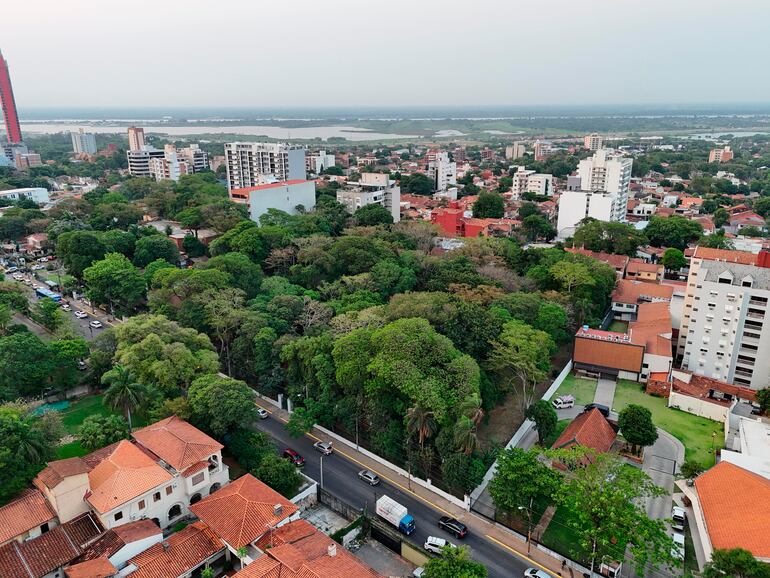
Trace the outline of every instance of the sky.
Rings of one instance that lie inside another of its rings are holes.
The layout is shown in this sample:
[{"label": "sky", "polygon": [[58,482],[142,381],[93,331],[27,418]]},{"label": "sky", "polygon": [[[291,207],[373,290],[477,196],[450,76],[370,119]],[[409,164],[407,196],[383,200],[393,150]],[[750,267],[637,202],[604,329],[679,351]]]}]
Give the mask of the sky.
[{"label": "sky", "polygon": [[380,0],[188,0],[184,2],[149,0],[26,0],[22,2],[5,2],[0,13],[0,50],[9,62],[18,108],[61,107],[285,107],[654,104],[746,102],[770,102],[770,42],[766,23],[770,22],[770,0]]}]

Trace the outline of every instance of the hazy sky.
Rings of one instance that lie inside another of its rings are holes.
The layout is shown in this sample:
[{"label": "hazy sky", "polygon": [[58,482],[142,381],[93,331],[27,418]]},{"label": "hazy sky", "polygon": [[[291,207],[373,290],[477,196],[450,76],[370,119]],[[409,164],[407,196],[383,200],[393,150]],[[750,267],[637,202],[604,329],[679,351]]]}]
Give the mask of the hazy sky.
[{"label": "hazy sky", "polygon": [[4,3],[0,15],[0,50],[9,61],[18,109],[55,106],[181,106],[333,106],[594,104],[753,102],[770,100],[770,36],[770,0],[758,0],[206,0],[169,1],[163,0],[27,0]]}]

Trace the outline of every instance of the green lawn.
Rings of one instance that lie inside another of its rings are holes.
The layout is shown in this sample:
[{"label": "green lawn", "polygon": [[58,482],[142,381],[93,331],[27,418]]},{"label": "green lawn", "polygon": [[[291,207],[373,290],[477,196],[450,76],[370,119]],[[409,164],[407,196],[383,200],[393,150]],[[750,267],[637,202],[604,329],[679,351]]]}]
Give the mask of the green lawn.
[{"label": "green lawn", "polygon": [[609,325],[608,330],[609,331],[617,332],[626,333],[628,329],[628,322],[617,320],[613,320],[611,324]]},{"label": "green lawn", "polygon": [[586,551],[579,546],[577,534],[567,525],[573,516],[572,512],[563,506],[558,507],[554,515],[540,541],[547,547],[563,555],[571,558],[581,563],[585,563],[586,560],[590,560],[590,551]]},{"label": "green lawn", "polygon": [[57,451],[57,459],[63,459],[75,457],[79,457],[85,455],[90,452],[81,446],[80,441],[75,441],[70,443],[58,446]]},{"label": "green lawn", "polygon": [[[656,397],[646,394],[639,383],[619,379],[616,390],[613,405],[613,409],[618,412],[631,403],[641,405],[650,410],[655,425],[671,434],[684,444],[686,459],[696,461],[706,467],[714,466],[714,457],[711,449],[713,440],[717,449],[722,447],[723,437],[723,424],[678,410],[667,407],[667,402],[665,398]],[[711,437],[715,431],[717,436]]]},{"label": "green lawn", "polygon": [[563,432],[572,420],[567,419],[565,420],[560,420],[557,422],[556,429],[553,434],[544,440],[543,447],[550,448],[553,444]]},{"label": "green lawn", "polygon": [[83,398],[74,402],[65,410],[61,412],[63,423],[68,433],[76,435],[80,426],[85,418],[91,415],[98,415],[107,416],[115,413],[103,404],[103,395],[96,395]]},{"label": "green lawn", "polygon": [[578,405],[586,405],[593,402],[597,383],[595,379],[585,379],[576,377],[574,374],[569,374],[565,379],[557,391],[555,397],[561,395],[570,394],[574,396]]}]

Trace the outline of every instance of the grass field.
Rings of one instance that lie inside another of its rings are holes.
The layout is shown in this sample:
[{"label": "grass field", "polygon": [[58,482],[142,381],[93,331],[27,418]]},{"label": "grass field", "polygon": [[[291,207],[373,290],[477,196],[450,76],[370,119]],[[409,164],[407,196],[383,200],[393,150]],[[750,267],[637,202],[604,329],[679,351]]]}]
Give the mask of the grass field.
[{"label": "grass field", "polygon": [[568,394],[575,396],[576,404],[581,405],[586,405],[593,402],[597,383],[596,380],[577,378],[574,374],[569,374],[565,379],[557,391],[556,396]]},{"label": "grass field", "polygon": [[75,441],[70,443],[58,446],[56,454],[57,454],[57,459],[63,459],[82,456],[90,452],[84,448],[83,448],[79,441]]},{"label": "grass field", "polygon": [[541,541],[545,546],[563,555],[582,563],[590,559],[590,552],[581,548],[578,542],[578,538],[574,531],[568,525],[573,516],[571,511],[563,507],[558,507],[553,517],[542,536]]},{"label": "grass field", "polygon": [[114,412],[103,404],[103,395],[96,395],[83,398],[74,402],[65,410],[61,412],[62,421],[69,434],[76,435],[80,426],[85,418],[91,415],[100,415],[105,416],[112,415]]},{"label": "grass field", "polygon": [[[686,459],[696,461],[706,467],[714,466],[714,456],[712,452],[712,441],[717,449],[722,448],[723,434],[723,424],[678,410],[667,407],[667,402],[665,398],[656,397],[646,394],[639,383],[619,379],[616,390],[613,405],[613,409],[618,412],[630,404],[636,404],[646,407],[651,411],[653,421],[655,425],[671,434],[684,444]],[[711,437],[715,431],[717,436]]]},{"label": "grass field", "polygon": [[617,320],[613,320],[611,324],[609,325],[608,330],[609,331],[617,332],[626,333],[628,329],[628,322]]}]

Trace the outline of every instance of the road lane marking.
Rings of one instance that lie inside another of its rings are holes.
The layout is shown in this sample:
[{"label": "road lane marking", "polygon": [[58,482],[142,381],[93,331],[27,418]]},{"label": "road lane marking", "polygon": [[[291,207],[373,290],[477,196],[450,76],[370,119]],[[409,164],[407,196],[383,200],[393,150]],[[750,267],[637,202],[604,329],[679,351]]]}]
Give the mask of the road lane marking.
[{"label": "road lane marking", "polygon": [[550,575],[558,578],[559,575],[555,574],[555,573],[536,561],[528,557],[526,554],[519,552],[510,546],[487,534],[485,534],[485,537],[505,549],[509,551],[518,557],[523,559],[529,562],[535,566],[541,569]]}]

